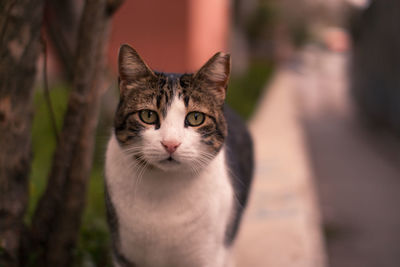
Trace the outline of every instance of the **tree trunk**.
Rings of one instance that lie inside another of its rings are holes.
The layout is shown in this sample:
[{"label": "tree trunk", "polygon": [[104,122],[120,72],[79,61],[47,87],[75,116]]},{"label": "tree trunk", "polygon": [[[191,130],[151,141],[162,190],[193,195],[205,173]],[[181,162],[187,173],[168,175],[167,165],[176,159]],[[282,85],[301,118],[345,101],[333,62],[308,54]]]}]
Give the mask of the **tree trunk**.
[{"label": "tree trunk", "polygon": [[56,149],[46,190],[35,212],[32,224],[32,234],[34,248],[38,254],[40,266],[70,266],[72,251],[75,245],[86,200],[87,185],[91,170],[95,131],[98,118],[102,81],[106,59],[105,51],[111,14],[105,0],[87,0],[83,12],[79,29],[78,40],[75,62],[73,86],[70,96],[59,143]]},{"label": "tree trunk", "polygon": [[0,157],[0,266],[19,266],[21,257],[21,243],[23,227],[23,219],[28,203],[28,179],[30,170],[31,154],[32,99],[37,60],[40,50],[40,29],[42,21],[43,5],[43,0],[21,0],[17,1],[3,0],[0,6],[0,129],[0,146],[1,150]]}]

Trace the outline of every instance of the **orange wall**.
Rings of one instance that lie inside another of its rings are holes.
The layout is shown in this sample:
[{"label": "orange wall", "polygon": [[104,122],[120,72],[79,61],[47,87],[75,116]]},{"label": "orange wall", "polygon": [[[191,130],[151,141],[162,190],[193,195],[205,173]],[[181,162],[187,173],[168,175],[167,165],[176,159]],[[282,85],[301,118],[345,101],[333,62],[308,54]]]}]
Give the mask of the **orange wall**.
[{"label": "orange wall", "polygon": [[151,67],[159,71],[176,72],[187,72],[194,71],[198,68],[217,51],[226,51],[228,40],[229,0],[127,0],[116,14],[113,23],[109,48],[109,58],[110,64],[115,72],[119,45],[123,43],[128,43],[133,46]]},{"label": "orange wall", "polygon": [[229,0],[190,0],[190,6],[189,8],[191,16],[190,21],[190,27],[188,45],[189,46],[187,67],[191,70],[196,70],[215,53],[221,51],[227,52],[228,47],[229,17]]}]

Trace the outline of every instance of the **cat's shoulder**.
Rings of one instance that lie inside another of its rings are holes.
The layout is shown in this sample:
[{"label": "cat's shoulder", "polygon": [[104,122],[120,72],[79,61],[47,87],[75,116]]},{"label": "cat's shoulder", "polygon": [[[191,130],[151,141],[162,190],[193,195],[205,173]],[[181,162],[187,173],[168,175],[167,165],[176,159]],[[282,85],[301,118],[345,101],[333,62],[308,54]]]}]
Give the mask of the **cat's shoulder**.
[{"label": "cat's shoulder", "polygon": [[231,181],[237,201],[235,211],[235,215],[228,228],[226,234],[226,242],[229,246],[236,236],[242,215],[244,209],[247,203],[248,198],[253,175],[254,164],[253,151],[253,144],[251,136],[245,121],[233,110],[229,106],[225,105],[224,109],[224,113],[228,126],[228,135],[225,142],[226,163],[229,170]]}]

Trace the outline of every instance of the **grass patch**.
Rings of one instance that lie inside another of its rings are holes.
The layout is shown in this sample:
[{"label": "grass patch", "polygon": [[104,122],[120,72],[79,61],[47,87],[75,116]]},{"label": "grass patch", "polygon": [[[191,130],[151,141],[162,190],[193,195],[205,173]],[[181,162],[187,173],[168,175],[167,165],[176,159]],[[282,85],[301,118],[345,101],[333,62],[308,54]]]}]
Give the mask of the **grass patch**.
[{"label": "grass patch", "polygon": [[[29,223],[37,203],[45,188],[47,181],[48,173],[49,173],[53,155],[56,144],[56,139],[55,134],[51,125],[50,114],[47,104],[46,104],[42,88],[35,91],[34,102],[34,107],[35,111],[32,128],[32,135],[33,157],[30,179],[30,200],[26,219]],[[57,127],[60,131],[64,114],[67,106],[68,90],[65,86],[56,86],[50,93],[50,95],[57,123]]]},{"label": "grass patch", "polygon": [[228,87],[227,98],[227,103],[234,109],[244,118],[248,119],[253,113],[262,94],[264,88],[267,82],[270,78],[273,72],[273,64],[269,62],[259,60],[255,60],[250,63],[249,69],[242,75],[238,76],[232,76]]}]

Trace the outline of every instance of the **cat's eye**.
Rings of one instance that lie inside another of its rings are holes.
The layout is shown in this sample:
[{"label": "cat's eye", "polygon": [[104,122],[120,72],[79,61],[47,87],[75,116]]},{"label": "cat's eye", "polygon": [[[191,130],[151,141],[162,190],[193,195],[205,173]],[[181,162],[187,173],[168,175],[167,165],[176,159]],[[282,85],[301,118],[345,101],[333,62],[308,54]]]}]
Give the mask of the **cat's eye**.
[{"label": "cat's eye", "polygon": [[151,110],[143,110],[139,111],[139,116],[142,121],[147,124],[155,124],[158,120],[158,116],[156,112]]},{"label": "cat's eye", "polygon": [[205,120],[205,116],[204,113],[198,112],[194,111],[196,112],[192,112],[188,113],[186,117],[186,121],[189,126],[197,126],[201,125],[204,121]]}]

